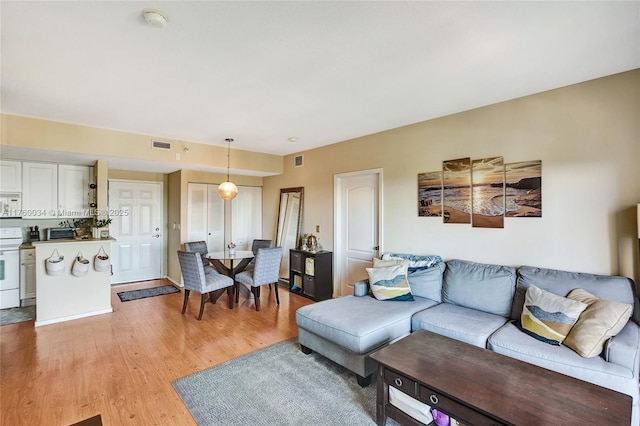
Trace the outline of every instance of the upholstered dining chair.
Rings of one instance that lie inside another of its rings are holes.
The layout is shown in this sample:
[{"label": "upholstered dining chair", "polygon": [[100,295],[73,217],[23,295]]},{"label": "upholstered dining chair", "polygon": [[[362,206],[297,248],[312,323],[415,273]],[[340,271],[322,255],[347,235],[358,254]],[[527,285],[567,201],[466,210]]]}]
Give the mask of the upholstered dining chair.
[{"label": "upholstered dining chair", "polygon": [[275,284],[275,294],[277,303],[279,306],[278,284],[279,272],[282,253],[282,247],[275,247],[273,248],[259,248],[255,258],[255,266],[253,270],[241,272],[235,276],[235,280],[239,283],[249,285],[254,296],[256,311],[260,310],[260,287],[267,284]]},{"label": "upholstered dining chair", "polygon": [[[263,248],[271,248],[273,244],[273,240],[267,239],[254,239],[252,243],[252,251],[256,256],[258,249]],[[253,270],[255,266],[255,259],[254,257],[244,270]],[[269,284],[269,289],[272,290],[271,284]]]},{"label": "upholstered dining chair", "polygon": [[184,301],[182,311],[183,315],[186,310],[189,296],[191,291],[195,291],[201,293],[201,300],[198,320],[201,320],[205,304],[208,300],[214,303],[226,289],[229,301],[229,309],[233,308],[234,284],[233,279],[214,270],[210,273],[205,273],[202,258],[199,252],[195,252],[178,250],[177,252],[182,273],[184,285]]},{"label": "upholstered dining chair", "polygon": [[206,241],[196,241],[192,242],[184,242],[185,251],[196,252],[200,254],[202,258],[205,273],[218,273],[218,271],[210,264],[209,260],[205,257],[208,252],[208,249]]}]

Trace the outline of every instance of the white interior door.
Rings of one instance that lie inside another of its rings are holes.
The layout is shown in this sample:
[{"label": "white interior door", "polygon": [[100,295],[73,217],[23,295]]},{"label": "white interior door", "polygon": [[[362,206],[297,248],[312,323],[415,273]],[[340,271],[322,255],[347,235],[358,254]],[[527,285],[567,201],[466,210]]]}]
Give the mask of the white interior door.
[{"label": "white interior door", "polygon": [[366,267],[371,267],[373,257],[378,255],[381,243],[380,217],[381,207],[381,193],[382,171],[377,170],[337,175],[335,179],[336,204],[335,221],[336,225],[335,236],[336,245],[335,252],[337,279],[341,296],[353,294],[353,285],[356,281],[367,278]]},{"label": "white interior door", "polygon": [[116,213],[109,216],[114,220],[110,226],[110,233],[117,241],[112,244],[111,252],[113,273],[112,284],[161,278],[163,253],[162,182],[117,181],[111,180],[109,184],[109,210]]}]

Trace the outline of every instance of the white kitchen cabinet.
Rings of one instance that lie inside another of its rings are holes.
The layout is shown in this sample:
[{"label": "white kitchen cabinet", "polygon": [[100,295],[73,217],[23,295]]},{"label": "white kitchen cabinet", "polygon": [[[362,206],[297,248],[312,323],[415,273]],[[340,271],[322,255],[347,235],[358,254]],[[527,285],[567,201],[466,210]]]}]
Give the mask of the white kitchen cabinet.
[{"label": "white kitchen cabinet", "polygon": [[22,164],[20,161],[0,160],[0,192],[7,192],[18,193],[22,192]]},{"label": "white kitchen cabinet", "polygon": [[25,306],[24,301],[36,297],[36,275],[35,248],[20,249],[20,292],[21,306]]},{"label": "white kitchen cabinet", "polygon": [[35,163],[23,162],[22,167],[22,178],[23,190],[22,201],[23,219],[62,218],[81,218],[91,216],[89,205],[90,201],[90,190],[89,185],[92,180],[92,167],[88,166],[64,165],[49,163]]},{"label": "white kitchen cabinet", "polygon": [[58,203],[58,193],[57,164],[45,163],[34,163],[24,162],[22,165],[22,176],[23,192],[22,199],[23,219],[33,219],[54,218],[58,217],[57,213]]},{"label": "white kitchen cabinet", "polygon": [[58,165],[58,217],[86,217],[90,216],[89,212],[90,192],[89,185],[91,181],[91,167],[70,165]]}]

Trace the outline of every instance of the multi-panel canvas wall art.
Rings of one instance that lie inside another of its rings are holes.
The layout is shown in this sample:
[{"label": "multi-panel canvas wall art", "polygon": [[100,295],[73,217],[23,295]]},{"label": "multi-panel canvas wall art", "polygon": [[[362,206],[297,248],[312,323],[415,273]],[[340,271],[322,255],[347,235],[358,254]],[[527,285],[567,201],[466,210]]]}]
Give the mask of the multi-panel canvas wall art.
[{"label": "multi-panel canvas wall art", "polygon": [[437,172],[418,173],[418,216],[442,216],[442,171],[437,171]]},{"label": "multi-panel canvas wall art", "polygon": [[504,228],[504,215],[505,211],[504,196],[505,172],[503,157],[494,157],[472,161],[472,227]]},{"label": "multi-panel canvas wall art", "polygon": [[506,182],[506,217],[542,217],[542,198],[541,173],[542,163],[540,159],[536,161],[529,161],[505,164]]},{"label": "multi-panel canvas wall art", "polygon": [[542,194],[541,177],[542,161],[538,160],[504,164],[503,156],[472,160],[468,158],[443,161],[443,171],[418,173],[418,217],[443,217],[443,223],[471,223],[473,227],[504,228],[504,217],[542,217]]},{"label": "multi-panel canvas wall art", "polygon": [[444,223],[471,223],[471,162],[470,158],[464,158],[460,159],[443,161],[443,219]]}]

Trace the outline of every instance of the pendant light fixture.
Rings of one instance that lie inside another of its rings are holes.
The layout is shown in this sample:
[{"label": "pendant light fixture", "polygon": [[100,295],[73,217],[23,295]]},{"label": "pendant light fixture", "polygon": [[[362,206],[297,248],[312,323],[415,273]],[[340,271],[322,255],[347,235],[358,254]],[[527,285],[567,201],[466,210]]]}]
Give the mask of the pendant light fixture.
[{"label": "pendant light fixture", "polygon": [[227,162],[227,180],[219,185],[218,189],[218,193],[221,198],[225,200],[231,200],[237,196],[238,190],[237,186],[232,182],[231,182],[229,177],[230,161],[230,144],[235,140],[231,138],[227,138],[224,140],[228,143]]}]

